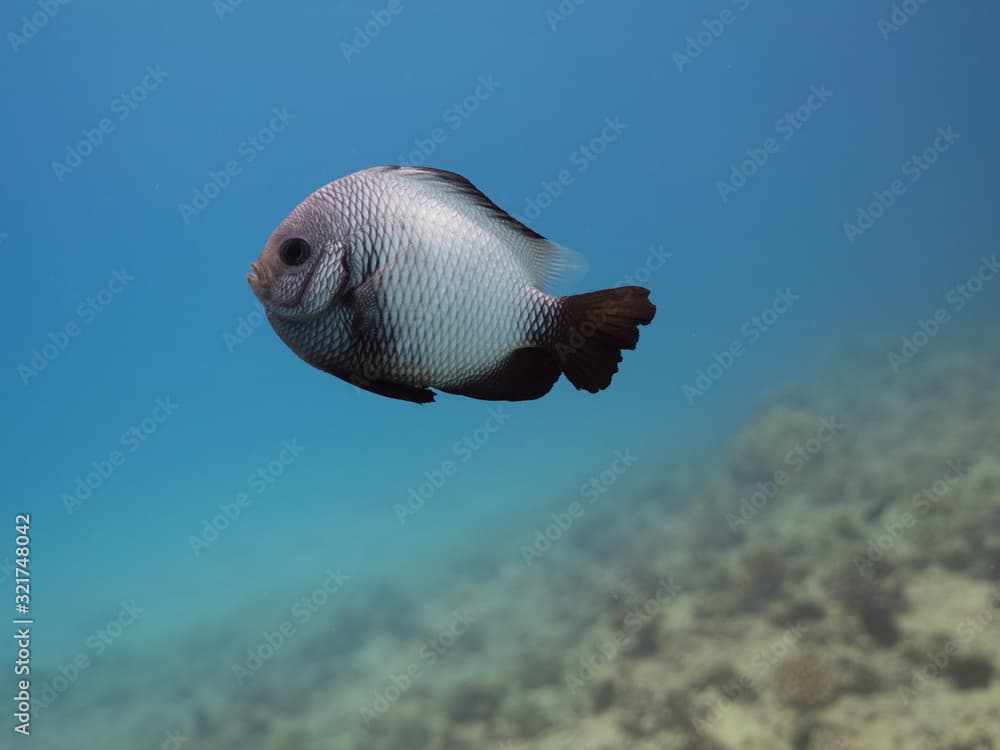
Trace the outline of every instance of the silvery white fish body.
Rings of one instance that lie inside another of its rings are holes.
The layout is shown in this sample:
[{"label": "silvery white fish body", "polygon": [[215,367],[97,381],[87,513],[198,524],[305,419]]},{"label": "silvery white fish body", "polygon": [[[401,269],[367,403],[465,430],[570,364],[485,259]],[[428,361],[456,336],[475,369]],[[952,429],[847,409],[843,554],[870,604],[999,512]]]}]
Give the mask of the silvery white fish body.
[{"label": "silvery white fish body", "polygon": [[577,388],[595,392],[609,386],[624,348],[635,348],[639,325],[648,324],[656,313],[646,289],[634,286],[565,297],[547,295],[546,285],[575,265],[574,255],[509,216],[459,174],[426,168],[373,167],[337,180],[312,193],[276,227],[248,278],[275,331],[297,355],[315,367],[380,395],[422,403],[434,400],[433,389],[488,400],[526,400],[544,396],[563,372]]}]

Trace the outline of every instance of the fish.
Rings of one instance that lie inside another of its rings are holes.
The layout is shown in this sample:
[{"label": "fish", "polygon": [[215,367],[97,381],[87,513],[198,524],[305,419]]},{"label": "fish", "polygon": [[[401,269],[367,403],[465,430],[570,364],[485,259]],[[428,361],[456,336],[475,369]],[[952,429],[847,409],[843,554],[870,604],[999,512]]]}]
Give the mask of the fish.
[{"label": "fish", "polygon": [[247,278],[274,332],[298,357],[318,369],[380,396],[417,403],[434,402],[436,391],[489,401],[523,401],[544,397],[562,374],[577,389],[595,393],[608,387],[626,349],[636,348],[640,326],[650,324],[656,312],[646,287],[628,286],[567,296],[550,294],[553,285],[578,273],[584,265],[579,254],[548,240],[497,206],[463,175],[430,167],[376,166],[339,178],[310,194],[273,230]]}]

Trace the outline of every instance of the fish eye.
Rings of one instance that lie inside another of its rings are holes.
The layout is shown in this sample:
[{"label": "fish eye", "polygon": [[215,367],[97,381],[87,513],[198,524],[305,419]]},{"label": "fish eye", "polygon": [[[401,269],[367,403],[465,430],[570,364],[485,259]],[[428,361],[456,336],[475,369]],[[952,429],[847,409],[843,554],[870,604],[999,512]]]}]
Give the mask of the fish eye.
[{"label": "fish eye", "polygon": [[310,257],[312,250],[308,241],[301,237],[296,236],[292,236],[283,240],[279,248],[278,253],[281,260],[285,265],[292,266],[297,266],[306,262]]}]

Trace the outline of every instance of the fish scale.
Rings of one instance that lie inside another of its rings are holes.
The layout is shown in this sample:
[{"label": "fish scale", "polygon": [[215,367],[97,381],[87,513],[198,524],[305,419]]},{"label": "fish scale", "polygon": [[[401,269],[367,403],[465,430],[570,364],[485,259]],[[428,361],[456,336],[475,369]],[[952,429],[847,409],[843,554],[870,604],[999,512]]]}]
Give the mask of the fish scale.
[{"label": "fish scale", "polygon": [[[525,273],[500,250],[498,241],[491,247],[488,233],[464,221],[451,207],[429,206],[423,202],[409,200],[409,195],[392,193],[392,198],[376,205],[375,212],[380,213],[387,230],[384,237],[399,234],[410,241],[382,250],[380,267],[386,268],[383,304],[386,310],[399,311],[396,317],[388,320],[388,338],[399,343],[401,358],[396,360],[397,374],[455,387],[494,368],[511,349],[527,343],[527,307],[518,303],[530,287]],[[405,263],[398,273],[393,262],[404,252],[419,260]],[[405,228],[424,225],[424,231],[410,235]],[[362,210],[363,222],[371,221],[371,213]],[[361,352],[360,357],[367,360],[374,352]],[[468,248],[483,248],[478,252],[470,252]]]}]

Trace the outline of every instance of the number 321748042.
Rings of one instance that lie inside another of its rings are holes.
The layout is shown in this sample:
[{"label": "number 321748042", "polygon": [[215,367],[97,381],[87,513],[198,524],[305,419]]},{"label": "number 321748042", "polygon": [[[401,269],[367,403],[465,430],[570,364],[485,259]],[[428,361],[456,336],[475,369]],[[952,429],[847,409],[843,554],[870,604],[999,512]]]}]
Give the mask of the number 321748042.
[{"label": "number 321748042", "polygon": [[30,602],[30,575],[29,571],[30,549],[30,515],[21,514],[15,517],[15,530],[17,535],[15,541],[15,600],[17,604],[27,606]]}]

